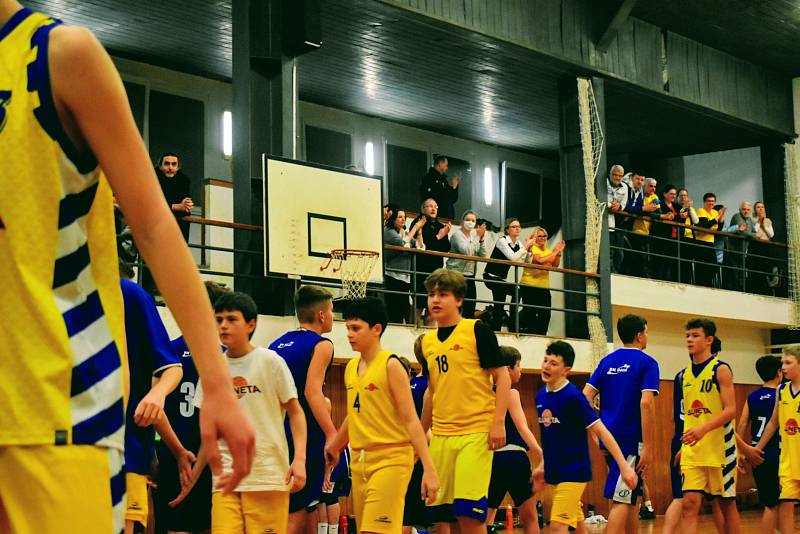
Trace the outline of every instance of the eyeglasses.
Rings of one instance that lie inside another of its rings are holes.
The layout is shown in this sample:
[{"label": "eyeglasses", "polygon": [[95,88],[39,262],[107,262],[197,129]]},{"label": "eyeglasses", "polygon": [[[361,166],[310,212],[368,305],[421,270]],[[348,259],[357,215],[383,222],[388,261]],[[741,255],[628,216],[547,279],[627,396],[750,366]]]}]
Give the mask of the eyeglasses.
[{"label": "eyeglasses", "polygon": [[509,225],[508,228],[521,228],[521,225],[517,224],[511,224],[513,225]]}]

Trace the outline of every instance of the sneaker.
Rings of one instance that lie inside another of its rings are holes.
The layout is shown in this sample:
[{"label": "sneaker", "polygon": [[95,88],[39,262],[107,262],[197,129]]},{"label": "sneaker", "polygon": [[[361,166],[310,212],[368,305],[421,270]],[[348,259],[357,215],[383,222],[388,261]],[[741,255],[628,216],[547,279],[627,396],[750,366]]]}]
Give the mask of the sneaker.
[{"label": "sneaker", "polygon": [[654,510],[650,509],[643,505],[639,509],[639,515],[640,519],[645,520],[653,520],[656,516]]}]

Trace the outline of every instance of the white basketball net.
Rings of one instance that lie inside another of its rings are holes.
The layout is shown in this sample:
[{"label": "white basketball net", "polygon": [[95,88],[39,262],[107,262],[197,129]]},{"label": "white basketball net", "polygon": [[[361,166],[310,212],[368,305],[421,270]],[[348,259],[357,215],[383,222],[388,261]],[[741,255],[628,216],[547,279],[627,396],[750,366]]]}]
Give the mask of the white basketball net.
[{"label": "white basketball net", "polygon": [[353,300],[366,297],[367,284],[379,256],[378,252],[362,250],[336,249],[331,252],[331,260],[328,265],[324,266],[323,270],[333,262],[333,273],[339,273],[343,291],[339,298],[347,300]]},{"label": "white basketball net", "polygon": [[[585,183],[586,205],[585,256],[585,272],[597,272],[598,268],[603,216],[606,203],[596,197],[595,188],[604,142],[604,138],[593,90],[590,80],[583,78],[577,78],[579,114]],[[594,369],[607,351],[607,337],[601,318],[597,315],[587,315],[588,330],[592,347],[592,369]],[[593,278],[586,278],[586,309],[590,312],[600,313],[600,298],[588,293],[599,294],[599,286],[597,280]]]},{"label": "white basketball net", "polygon": [[785,147],[785,154],[786,168],[785,172],[787,229],[788,259],[788,273],[789,293],[792,305],[792,314],[789,329],[800,329],[800,146],[788,143]]}]

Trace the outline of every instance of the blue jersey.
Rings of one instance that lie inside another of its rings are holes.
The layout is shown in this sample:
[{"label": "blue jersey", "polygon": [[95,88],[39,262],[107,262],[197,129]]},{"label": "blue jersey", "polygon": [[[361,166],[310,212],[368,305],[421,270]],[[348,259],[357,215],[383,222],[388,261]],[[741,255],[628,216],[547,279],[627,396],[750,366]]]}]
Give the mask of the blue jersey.
[{"label": "blue jersey", "polygon": [[528,447],[518,430],[511,416],[510,411],[506,411],[505,421],[506,443],[508,445],[515,445],[528,450]]},{"label": "blue jersey", "polygon": [[183,377],[178,387],[166,397],[164,411],[175,433],[185,448],[196,454],[200,447],[199,413],[193,403],[199,376],[191,354],[182,336],[171,341],[173,353],[179,360],[183,367]]},{"label": "blue jersey", "polygon": [[151,389],[153,376],[159,376],[166,368],[182,364],[173,352],[167,333],[159,316],[153,299],[146,291],[136,284],[127,280],[121,280],[121,286],[124,305],[130,388],[129,398],[126,413],[125,450],[125,468],[127,472],[143,474],[149,474],[155,454],[154,449],[154,430],[152,426],[144,428],[137,425],[132,418],[139,403]]},{"label": "blue jersey", "polygon": [[681,447],[681,439],[684,427],[684,406],[682,385],[684,369],[677,373],[673,381],[673,409],[674,435],[672,441],[672,453],[674,456]]},{"label": "blue jersey", "polygon": [[[772,417],[776,400],[776,388],[762,387],[752,392],[748,397],[747,401],[751,426],[751,433],[752,445],[757,444],[760,439],[767,424]],[[764,457],[766,461],[778,462],[780,451],[780,432],[776,432],[773,437],[768,443],[764,450]]]},{"label": "blue jersey", "polygon": [[[308,437],[317,441],[322,434],[321,429],[308,404],[305,393],[307,374],[315,348],[320,342],[331,342],[327,339],[315,332],[301,328],[287,332],[273,342],[269,347],[285,360],[296,385],[298,400],[305,413]],[[288,417],[285,424],[287,439],[292,444],[291,434]]]},{"label": "blue jersey", "polygon": [[568,381],[556,391],[550,391],[545,387],[539,390],[536,396],[538,419],[540,425],[545,467],[545,479],[548,484],[557,484],[563,482],[587,482],[591,480],[591,466],[586,429],[600,420],[585,397],[575,385]]},{"label": "blue jersey", "polygon": [[412,396],[417,414],[421,418],[423,406],[424,395],[428,387],[428,377],[424,375],[419,375],[411,378],[410,381],[410,385]]},{"label": "blue jersey", "polygon": [[600,393],[600,417],[619,445],[625,456],[638,454],[639,445],[642,441],[642,431],[640,403],[642,392],[651,391],[658,395],[660,374],[657,362],[650,356],[636,348],[619,348],[603,358],[589,380],[588,385]]}]

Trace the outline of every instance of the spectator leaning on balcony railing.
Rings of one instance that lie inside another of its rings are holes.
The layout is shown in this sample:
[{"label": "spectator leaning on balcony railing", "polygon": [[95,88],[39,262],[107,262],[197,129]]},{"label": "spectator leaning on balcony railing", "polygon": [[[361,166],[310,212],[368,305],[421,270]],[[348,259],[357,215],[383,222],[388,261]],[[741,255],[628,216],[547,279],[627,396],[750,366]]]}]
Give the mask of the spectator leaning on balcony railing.
[{"label": "spectator leaning on balcony railing", "polygon": [[775,235],[772,222],[767,216],[765,205],[761,200],[754,203],[756,240],[751,241],[747,261],[747,271],[754,271],[748,279],[748,291],[764,294],[770,293],[770,289],[778,285],[780,281],[777,264],[768,258],[775,257],[775,247],[765,243],[773,239]]},{"label": "spectator leaning on balcony railing", "polygon": [[[525,268],[521,280],[520,292],[524,304],[541,306],[536,308],[523,308],[520,319],[522,333],[546,335],[549,325],[551,314],[550,274],[548,270]],[[528,263],[552,267],[558,267],[565,245],[563,241],[556,245],[552,250],[547,247],[548,234],[543,227],[535,227],[532,233],[535,240],[530,252]]]},{"label": "spectator leaning on balcony railing", "polygon": [[[462,215],[461,228],[450,236],[450,252],[463,255],[484,257],[487,253],[484,242],[486,227],[476,228],[477,216],[474,211],[468,210]],[[462,308],[462,318],[473,318],[476,305],[475,301],[476,295],[475,277],[477,269],[477,262],[454,258],[448,258],[446,262],[446,269],[462,272],[467,282],[467,290]]]},{"label": "spectator leaning on balcony railing", "polygon": [[[657,223],[650,226],[649,232],[652,237],[650,241],[650,252],[658,255],[651,257],[651,267],[656,278],[668,281],[677,281],[677,240],[682,228],[669,224],[661,224]],[[673,184],[668,184],[662,188],[659,216],[659,219],[664,222],[677,222],[680,205],[676,203],[677,189]]]},{"label": "spectator leaning on balcony railing", "polygon": [[[680,262],[680,281],[684,283],[692,283],[694,279],[693,273],[694,269],[693,261],[695,260],[699,245],[696,245],[694,233],[690,228],[686,228],[679,232],[679,239],[681,242],[679,253]],[[677,222],[684,224],[693,226],[698,224],[699,218],[689,195],[688,190],[681,188],[677,193],[680,206]]]},{"label": "spectator leaning on balcony railing", "polygon": [[[525,261],[535,241],[535,235],[531,234],[521,243],[519,239],[522,229],[520,221],[515,218],[510,218],[505,221],[504,231],[505,235],[497,240],[491,254],[492,259],[522,262]],[[508,325],[510,331],[515,331],[517,323],[517,315],[518,311],[517,302],[514,298],[514,286],[505,284],[511,266],[503,264],[487,263],[484,270],[483,279],[486,286],[492,293],[492,300],[504,303],[507,296],[512,296],[512,301]],[[505,313],[505,304],[496,304],[492,306],[495,311],[492,316],[492,326],[494,330],[500,331]]]},{"label": "spectator leaning on balcony railing", "polygon": [[752,205],[748,202],[742,202],[738,213],[734,214],[724,231],[740,235],[746,239],[727,238],[728,253],[726,254],[727,262],[733,269],[726,270],[724,278],[726,288],[740,291],[744,291],[745,271],[744,273],[746,255],[749,251],[750,240],[757,237],[756,223],[752,216]]},{"label": "spectator leaning on balcony railing", "polygon": [[[384,250],[385,272],[385,286],[387,290],[402,291],[402,294],[392,293],[386,293],[386,302],[389,321],[399,323],[409,319],[409,302],[411,275],[406,271],[411,271],[411,259],[410,254],[393,250]],[[406,218],[405,212],[396,207],[385,223],[383,233],[383,241],[385,245],[391,245],[424,249],[424,241],[421,230],[426,223],[426,218],[420,218],[407,233],[404,226]]]},{"label": "spectator leaning on balcony railing", "polygon": [[616,232],[615,228],[618,216],[616,214],[626,208],[628,196],[628,186],[622,180],[624,173],[624,168],[619,164],[611,166],[607,182],[607,194],[608,224],[610,236],[612,272],[620,272],[624,256],[624,249],[625,236],[623,232]]},{"label": "spectator leaning on balcony railing", "polygon": [[[450,252],[450,243],[448,237],[452,226],[450,222],[442,224],[438,219],[438,203],[432,198],[427,198],[422,205],[422,212],[412,223],[410,227],[414,228],[420,219],[424,218],[426,222],[422,228],[421,233],[427,251]],[[427,292],[424,283],[429,273],[443,266],[444,262],[443,257],[419,254],[416,259],[416,269],[418,273],[416,283],[416,291],[419,295],[417,299],[416,307],[421,312],[427,308]]]},{"label": "spectator leaning on balcony railing", "polygon": [[649,248],[650,242],[649,238],[651,223],[650,219],[660,219],[660,201],[656,192],[657,181],[653,178],[644,178],[640,196],[638,217],[632,220],[632,233],[628,235],[632,252],[629,256],[628,268],[627,273],[633,275],[651,277],[651,264],[649,256]]},{"label": "spectator leaning on balcony railing", "polygon": [[[697,231],[695,237],[697,245],[703,245],[695,250],[695,284],[711,287],[718,272],[716,250],[714,246],[715,242],[715,234]],[[697,226],[716,231],[721,230],[726,210],[725,206],[720,206],[720,210],[714,209],[716,202],[716,194],[708,192],[703,196],[704,206],[697,210],[698,221]]]}]

